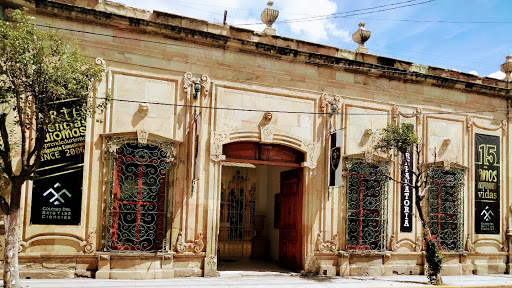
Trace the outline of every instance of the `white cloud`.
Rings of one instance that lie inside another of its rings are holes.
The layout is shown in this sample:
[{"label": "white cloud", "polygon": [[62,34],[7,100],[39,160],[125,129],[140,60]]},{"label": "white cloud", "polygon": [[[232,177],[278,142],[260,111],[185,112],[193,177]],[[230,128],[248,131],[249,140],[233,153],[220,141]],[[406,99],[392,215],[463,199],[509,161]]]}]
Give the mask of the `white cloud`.
[{"label": "white cloud", "polygon": [[477,71],[473,70],[468,72],[470,74],[474,74],[472,75],[478,76],[478,75]]},{"label": "white cloud", "polygon": [[500,71],[496,71],[496,72],[489,74],[488,77],[499,79],[504,79],[506,75],[504,75],[506,74]]},{"label": "white cloud", "polygon": [[339,38],[342,42],[351,43],[352,43],[352,39],[348,30],[342,29],[337,28],[336,24],[332,23],[327,23],[326,26],[327,30],[330,34]]},{"label": "white cloud", "polygon": [[[318,0],[314,1],[306,0],[281,0],[278,7],[280,11],[280,20],[295,20],[305,18],[309,18],[316,15],[329,15],[335,13],[337,10],[337,5],[335,2],[328,0]],[[327,40],[332,32],[337,33],[342,33],[334,29],[329,19],[321,19],[323,20],[295,22],[287,23],[290,29],[293,33],[301,35],[300,38],[311,41]],[[326,27],[331,24],[331,29]],[[309,15],[304,15],[305,11]]]}]

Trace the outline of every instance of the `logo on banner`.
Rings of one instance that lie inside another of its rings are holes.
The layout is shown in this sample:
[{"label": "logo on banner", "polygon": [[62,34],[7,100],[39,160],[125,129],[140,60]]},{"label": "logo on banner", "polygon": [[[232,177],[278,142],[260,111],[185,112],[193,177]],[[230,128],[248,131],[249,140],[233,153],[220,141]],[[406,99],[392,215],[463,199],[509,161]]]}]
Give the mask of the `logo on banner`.
[{"label": "logo on banner", "polygon": [[331,165],[333,170],[335,170],[338,168],[341,158],[341,147],[338,146],[331,149]]},{"label": "logo on banner", "polygon": [[63,189],[58,193],[52,188],[57,188],[56,189],[61,186],[60,183],[57,183],[53,186],[55,187],[48,189],[45,193],[44,191],[43,196],[47,196],[48,195],[53,196],[49,201],[49,202],[55,204],[53,205],[58,205],[65,202],[65,200],[60,196],[64,194],[67,195],[70,199],[71,195],[66,189]]},{"label": "logo on banner", "polygon": [[491,216],[494,216],[494,214],[487,205],[485,209],[485,210],[482,211],[481,215],[484,215],[484,219],[485,221],[489,221],[491,220]]}]

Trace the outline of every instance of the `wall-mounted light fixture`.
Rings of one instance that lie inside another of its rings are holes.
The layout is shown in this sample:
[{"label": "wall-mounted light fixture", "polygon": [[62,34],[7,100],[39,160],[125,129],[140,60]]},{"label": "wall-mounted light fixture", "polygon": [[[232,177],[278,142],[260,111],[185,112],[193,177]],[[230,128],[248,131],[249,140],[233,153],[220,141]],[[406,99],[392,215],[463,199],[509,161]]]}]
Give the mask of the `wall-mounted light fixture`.
[{"label": "wall-mounted light fixture", "polygon": [[202,87],[200,82],[199,81],[195,81],[197,82],[194,82],[194,89],[193,96],[194,100],[197,100],[199,96],[201,90],[201,86]]}]

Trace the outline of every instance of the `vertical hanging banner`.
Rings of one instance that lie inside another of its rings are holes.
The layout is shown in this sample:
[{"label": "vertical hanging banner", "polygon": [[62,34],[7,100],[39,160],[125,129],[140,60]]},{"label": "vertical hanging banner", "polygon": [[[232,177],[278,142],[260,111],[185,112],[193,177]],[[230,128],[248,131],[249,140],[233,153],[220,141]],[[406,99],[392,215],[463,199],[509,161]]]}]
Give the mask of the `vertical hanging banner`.
[{"label": "vertical hanging banner", "polygon": [[475,136],[475,233],[480,234],[499,234],[500,232],[500,143],[500,137],[498,136],[480,134],[476,133]]},{"label": "vertical hanging banner", "polygon": [[81,218],[83,172],[85,145],[86,121],[85,115],[79,113],[83,105],[76,100],[56,102],[54,107],[49,116],[54,118],[55,122],[49,126],[42,154],[42,161],[36,172],[37,178],[33,181],[31,215],[30,224],[71,225],[79,225]]},{"label": "vertical hanging banner", "polygon": [[343,140],[343,134],[344,130],[342,129],[330,134],[330,148],[331,146],[330,155],[330,173],[329,186],[342,186],[342,166]]},{"label": "vertical hanging banner", "polygon": [[[413,196],[411,187],[409,185],[401,184],[400,205],[400,232],[412,232],[413,224],[412,210],[413,208]],[[407,152],[402,156],[401,169],[401,181],[403,182],[410,183],[412,176],[413,159],[412,154],[412,150],[410,147]]]}]

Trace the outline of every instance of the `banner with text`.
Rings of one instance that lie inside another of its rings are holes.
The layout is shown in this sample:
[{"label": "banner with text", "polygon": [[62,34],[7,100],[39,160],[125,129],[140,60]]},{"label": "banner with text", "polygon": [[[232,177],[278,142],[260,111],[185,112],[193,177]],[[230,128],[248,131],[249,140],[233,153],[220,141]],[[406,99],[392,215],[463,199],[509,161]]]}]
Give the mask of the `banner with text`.
[{"label": "banner with text", "polygon": [[[400,232],[412,232],[413,224],[412,209],[413,211],[413,191],[409,185],[401,184],[400,209]],[[412,159],[412,149],[410,149],[402,156],[401,171],[401,181],[407,183],[411,183],[413,162]]]},{"label": "banner with text", "polygon": [[500,137],[475,133],[475,138],[475,227],[475,233],[480,234],[499,234],[500,232],[500,143]]},{"label": "banner with text", "polygon": [[83,172],[85,145],[86,121],[85,115],[79,113],[83,105],[74,100],[54,103],[54,110],[50,111],[50,115],[55,121],[48,129],[42,154],[42,162],[36,172],[37,176],[33,183],[32,195],[31,224],[72,225],[79,225],[81,218],[82,192]]}]

